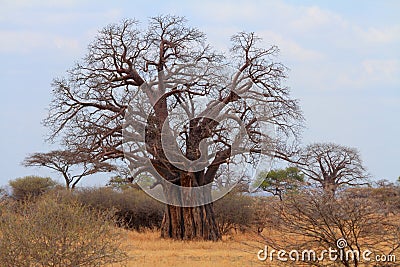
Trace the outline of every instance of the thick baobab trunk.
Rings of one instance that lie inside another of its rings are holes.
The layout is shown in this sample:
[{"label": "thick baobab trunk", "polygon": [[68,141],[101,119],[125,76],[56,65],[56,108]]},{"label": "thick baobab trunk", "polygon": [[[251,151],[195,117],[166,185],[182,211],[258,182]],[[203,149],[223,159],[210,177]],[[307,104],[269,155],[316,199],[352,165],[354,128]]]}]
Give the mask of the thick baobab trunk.
[{"label": "thick baobab trunk", "polygon": [[[219,231],[216,223],[213,209],[213,205],[211,202],[211,192],[210,188],[204,188],[198,191],[190,190],[190,188],[194,188],[192,182],[193,174],[182,174],[181,185],[184,187],[178,188],[164,187],[164,192],[170,203],[181,203],[185,205],[167,205],[161,227],[161,236],[164,238],[168,238],[184,240],[200,239],[216,241],[221,239],[221,235]],[[188,203],[194,204],[188,207]]]},{"label": "thick baobab trunk", "polygon": [[186,240],[200,239],[216,241],[222,239],[215,221],[212,203],[201,206],[193,207],[183,207],[168,205],[167,204],[161,228],[161,236],[164,238],[168,238]]},{"label": "thick baobab trunk", "polygon": [[332,198],[334,198],[338,187],[338,185],[336,184],[334,179],[330,177],[324,177],[325,179],[323,183],[323,189],[326,195]]}]

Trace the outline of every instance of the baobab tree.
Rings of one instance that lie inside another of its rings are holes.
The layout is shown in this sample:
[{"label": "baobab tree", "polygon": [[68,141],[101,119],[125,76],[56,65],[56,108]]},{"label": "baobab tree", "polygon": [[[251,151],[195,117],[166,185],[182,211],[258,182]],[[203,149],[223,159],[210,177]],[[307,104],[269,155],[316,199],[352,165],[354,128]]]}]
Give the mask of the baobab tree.
[{"label": "baobab tree", "polygon": [[[144,191],[148,192],[161,188],[161,196],[155,196],[167,204],[161,231],[161,236],[177,239],[195,239],[218,240],[221,236],[215,222],[212,202],[213,198],[212,183],[222,175],[223,166],[230,166],[230,171],[237,166],[253,166],[263,155],[270,156],[274,151],[285,152],[287,138],[297,137],[303,119],[297,100],[290,97],[288,88],[281,84],[286,77],[286,66],[274,61],[279,49],[274,46],[265,49],[260,47],[260,39],[253,33],[240,32],[232,37],[232,46],[229,54],[216,53],[206,42],[205,35],[198,30],[187,26],[185,18],[170,16],[158,16],[150,19],[147,29],[141,29],[135,20],[125,20],[118,24],[112,24],[101,30],[90,45],[87,56],[67,73],[66,77],[55,79],[53,85],[54,98],[45,124],[51,128],[53,139],[62,136],[63,143],[74,149],[89,151],[103,161],[121,159],[129,165],[133,178],[142,175],[153,177],[155,183]],[[247,173],[246,167],[236,169]],[[271,133],[271,124],[277,133]]]},{"label": "baobab tree", "polygon": [[28,167],[45,167],[54,170],[62,175],[67,189],[74,189],[78,183],[82,180],[82,178],[96,173],[116,171],[117,167],[109,163],[99,161],[93,158],[90,154],[64,150],[56,150],[44,153],[34,153],[26,157],[22,163],[23,166]]},{"label": "baobab tree", "polygon": [[334,195],[338,188],[345,186],[350,186],[363,185],[367,184],[368,174],[363,164],[360,154],[357,149],[344,146],[332,143],[315,143],[307,146],[301,150],[298,159],[296,159],[297,166],[305,175],[308,180],[316,183],[322,187],[324,191],[332,195]]}]

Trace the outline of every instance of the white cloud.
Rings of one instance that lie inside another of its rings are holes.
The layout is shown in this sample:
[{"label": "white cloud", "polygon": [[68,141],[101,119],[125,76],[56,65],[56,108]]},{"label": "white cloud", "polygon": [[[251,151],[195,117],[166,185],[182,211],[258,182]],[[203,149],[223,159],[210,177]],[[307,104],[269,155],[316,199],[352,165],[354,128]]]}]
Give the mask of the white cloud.
[{"label": "white cloud", "polygon": [[317,5],[309,6],[298,4],[291,4],[280,1],[254,1],[250,3],[243,1],[222,2],[205,0],[197,3],[195,7],[207,24],[213,26],[206,29],[207,33],[211,32],[212,39],[220,40],[227,35],[244,29],[256,32],[264,41],[268,45],[277,44],[281,51],[280,58],[292,69],[290,81],[293,87],[298,87],[313,91],[318,90],[328,91],[357,90],[363,89],[368,90],[386,85],[392,85],[399,82],[399,63],[395,59],[399,52],[393,49],[400,40],[400,25],[388,25],[384,27],[378,27],[371,21],[358,21],[351,17],[346,17],[329,9],[323,8]]},{"label": "white cloud", "polygon": [[36,48],[41,46],[46,45],[46,37],[42,33],[38,33],[27,31],[0,31],[0,52],[29,52],[32,48]]},{"label": "white cloud", "polygon": [[100,18],[115,22],[117,22],[121,16],[123,10],[116,8],[111,9],[100,12],[89,12],[91,11],[83,12],[65,12],[52,14],[48,14],[41,19],[43,23],[52,24],[56,24],[64,25],[69,23],[73,23],[78,21],[82,21],[95,20]]},{"label": "white cloud", "polygon": [[322,60],[324,57],[323,53],[310,49],[305,48],[298,43],[291,39],[273,31],[264,31],[259,34],[263,39],[269,43],[276,44],[280,48],[282,56],[289,59],[297,61],[309,61]]},{"label": "white cloud", "polygon": [[199,2],[195,5],[196,9],[203,13],[211,20],[224,22],[231,21],[241,22],[243,24],[261,25],[265,27],[277,27],[286,31],[290,31],[298,33],[309,33],[315,30],[338,28],[343,28],[348,27],[348,22],[338,14],[321,8],[317,6],[305,6],[288,4],[282,1],[276,0],[270,1],[253,1],[250,3],[246,1],[234,1],[230,2],[216,1],[203,1]]},{"label": "white cloud", "polygon": [[118,21],[122,13],[121,9],[116,7],[100,10],[93,10],[86,6],[86,1],[70,0],[53,1],[51,0],[24,0],[20,1],[4,0],[0,2],[0,22],[7,26],[7,28],[0,27],[0,53],[28,53],[33,51],[45,53],[53,48],[54,50],[61,49],[67,53],[75,53],[83,47],[82,44],[86,45],[88,41],[88,36],[92,37],[91,33],[92,29],[88,27],[81,27],[81,25],[88,25],[88,22],[94,24],[98,27],[97,21],[102,21],[101,26],[108,23]]},{"label": "white cloud", "polygon": [[243,25],[248,24],[261,25],[258,23],[267,21],[272,23],[263,25],[263,26],[268,27],[276,23],[282,25],[288,24],[288,19],[290,19],[296,11],[294,7],[286,4],[281,1],[277,0],[264,1],[258,0],[249,2],[245,1],[216,1],[204,0],[193,3],[192,9],[194,10],[203,17],[206,17],[208,21],[213,21],[220,22],[223,24],[233,21],[239,22]]},{"label": "white cloud", "polygon": [[362,28],[356,26],[354,27],[354,31],[358,34],[363,41],[368,43],[375,44],[385,44],[393,42],[397,42],[400,41],[400,23],[399,25],[395,25],[390,27],[382,28],[381,29],[374,27],[370,27],[366,29],[362,29]]},{"label": "white cloud", "polygon": [[312,6],[310,7],[300,7],[290,22],[290,26],[295,30],[301,32],[310,34],[311,31],[320,30],[335,29],[339,28],[340,29],[346,28],[348,24],[342,17],[335,13],[327,10],[324,10],[316,6]]},{"label": "white cloud", "polygon": [[[307,10],[304,6],[300,10],[294,6],[285,3],[281,1],[255,1],[250,4],[245,1],[234,1],[230,2],[216,1],[203,1],[196,4],[196,10],[200,10],[202,16],[206,16],[209,21],[216,21],[212,27],[206,29],[207,34],[218,42],[220,42],[223,36],[226,47],[227,40],[225,36],[230,35],[242,30],[248,25],[255,25],[245,30],[250,31],[255,31],[258,36],[262,37],[265,45],[276,45],[281,49],[280,57],[288,58],[296,61],[312,61],[324,59],[323,53],[304,46],[288,33],[292,30],[290,25],[297,27],[301,26],[303,30],[308,30],[304,27],[310,23],[306,21],[309,16],[318,16],[319,9],[312,7],[306,15],[301,15]],[[219,43],[217,47],[224,46]],[[325,18],[325,13],[320,16]],[[263,30],[256,30],[259,28]]]},{"label": "white cloud", "polygon": [[56,0],[58,1],[50,0],[16,0],[18,1],[12,0],[2,0],[2,5],[11,8],[19,9],[20,8],[26,8],[38,6],[47,7],[69,7],[74,6],[80,2],[82,2],[83,1],[75,0]]},{"label": "white cloud", "polygon": [[64,52],[75,52],[80,49],[78,40],[57,35],[53,35],[48,33],[27,31],[4,31],[0,30],[0,53],[25,53],[36,52],[51,49],[63,49]]},{"label": "white cloud", "polygon": [[78,50],[80,48],[78,40],[65,38],[59,36],[55,36],[54,38],[53,36],[53,42],[58,49],[60,49],[74,51]]},{"label": "white cloud", "polygon": [[371,76],[377,75],[382,76],[386,78],[395,77],[395,76],[400,77],[400,63],[398,60],[392,59],[385,60],[381,59],[367,59],[362,62],[362,64],[363,68],[367,75]]},{"label": "white cloud", "polygon": [[391,86],[397,86],[400,82],[400,61],[396,59],[365,59],[350,67],[345,68],[338,76],[338,78],[335,84],[335,88],[346,88],[358,90],[363,89],[378,89],[382,90],[386,89]]}]

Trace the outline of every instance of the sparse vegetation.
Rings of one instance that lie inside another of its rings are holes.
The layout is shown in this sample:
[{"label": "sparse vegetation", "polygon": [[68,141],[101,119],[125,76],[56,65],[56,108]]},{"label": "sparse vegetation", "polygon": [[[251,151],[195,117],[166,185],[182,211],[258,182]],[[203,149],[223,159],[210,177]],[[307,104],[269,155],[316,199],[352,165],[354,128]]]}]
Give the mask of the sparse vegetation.
[{"label": "sparse vegetation", "polygon": [[77,202],[61,202],[53,197],[46,196],[35,202],[16,202],[1,206],[2,218],[0,222],[0,265],[14,267],[27,266],[103,266],[109,263],[122,262],[127,259],[126,253],[122,250],[120,242],[122,238],[121,234],[113,225],[110,213],[91,210]]},{"label": "sparse vegetation", "polygon": [[[345,237],[348,247],[361,252],[368,248],[376,254],[398,255],[400,247],[399,202],[400,190],[397,185],[385,183],[378,183],[373,187],[346,188],[333,196],[315,188],[305,188],[300,191],[288,191],[282,200],[273,196],[252,196],[243,192],[232,192],[213,204],[217,213],[216,220],[219,230],[223,235],[222,242],[217,244],[205,241],[181,242],[163,240],[156,234],[162,223],[164,206],[136,188],[117,189],[109,187],[97,188],[80,188],[71,192],[60,187],[53,189],[48,188],[34,197],[25,197],[23,202],[11,197],[3,197],[0,208],[1,215],[0,228],[0,266],[100,266],[120,262],[115,266],[153,266],[171,266],[174,259],[183,257],[178,266],[208,266],[212,260],[214,266],[239,266],[257,264],[256,252],[265,245],[275,249],[295,250],[335,248],[337,239]],[[351,260],[334,262],[343,266],[359,266],[362,262]],[[328,261],[308,262],[316,266],[337,266]],[[296,263],[289,262],[285,265],[276,261],[274,266],[285,266]],[[153,256],[150,251],[158,251],[161,253]],[[179,255],[174,252],[175,248],[183,252]],[[129,246],[136,249],[124,250]]]}]

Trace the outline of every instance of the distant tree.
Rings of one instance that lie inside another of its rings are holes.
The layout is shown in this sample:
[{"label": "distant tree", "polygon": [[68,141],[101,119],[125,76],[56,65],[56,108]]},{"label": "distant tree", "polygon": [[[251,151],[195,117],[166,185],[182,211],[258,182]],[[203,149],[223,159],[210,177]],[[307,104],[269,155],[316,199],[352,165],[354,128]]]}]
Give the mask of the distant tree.
[{"label": "distant tree", "polygon": [[119,190],[125,190],[125,189],[133,187],[133,185],[132,181],[118,175],[117,175],[110,178],[106,185],[108,187]]},{"label": "distant tree", "polygon": [[9,181],[9,185],[11,186],[12,190],[12,196],[17,199],[21,200],[30,197],[35,197],[40,195],[53,188],[57,185],[57,182],[53,181],[50,177],[28,176],[24,177]]},{"label": "distant tree", "polygon": [[60,173],[65,181],[65,185],[67,189],[74,189],[77,184],[83,177],[100,172],[108,172],[115,171],[116,167],[112,164],[94,159],[90,154],[65,150],[57,150],[44,153],[34,153],[25,158],[22,164],[27,167],[44,167],[52,169]]},{"label": "distant tree", "polygon": [[301,150],[296,161],[298,168],[303,172],[305,176],[310,182],[314,182],[321,186],[325,192],[334,195],[338,188],[344,186],[352,186],[368,184],[366,179],[369,177],[361,159],[360,152],[356,149],[332,143],[314,143]]},{"label": "distant tree", "polygon": [[379,187],[383,188],[388,187],[394,187],[395,185],[394,183],[386,179],[382,179],[380,180],[379,180],[373,183],[374,187],[378,187],[379,189]]},{"label": "distant tree", "polygon": [[289,167],[285,169],[272,170],[268,172],[260,172],[259,178],[263,180],[260,186],[261,189],[274,195],[274,196],[278,196],[282,202],[283,195],[289,191],[292,191],[297,189],[303,184],[304,180],[304,175],[298,168],[294,167]]}]

